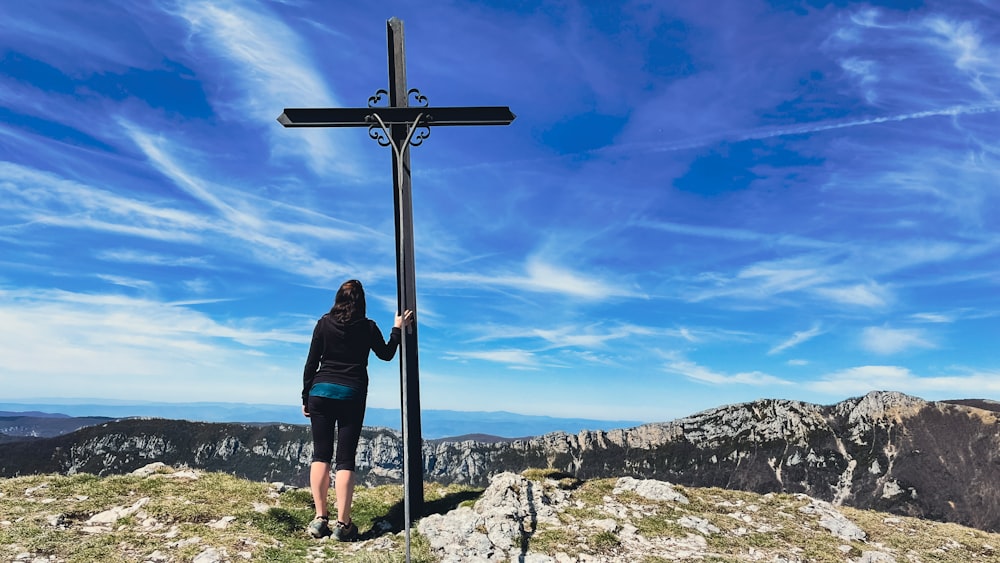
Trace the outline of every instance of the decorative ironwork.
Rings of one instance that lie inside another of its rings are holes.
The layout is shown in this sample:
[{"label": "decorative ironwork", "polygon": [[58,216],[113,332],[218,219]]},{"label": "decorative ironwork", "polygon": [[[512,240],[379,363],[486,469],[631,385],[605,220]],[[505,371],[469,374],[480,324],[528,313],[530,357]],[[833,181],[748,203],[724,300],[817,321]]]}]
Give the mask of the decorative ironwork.
[{"label": "decorative ironwork", "polygon": [[372,108],[377,106],[379,102],[383,100],[383,96],[388,96],[388,91],[384,89],[378,89],[374,95],[369,97],[368,102],[368,107]]},{"label": "decorative ironwork", "polygon": [[[408,106],[413,107],[429,107],[429,101],[427,97],[421,93],[419,89],[415,88],[410,88],[407,93]],[[388,91],[384,89],[378,89],[374,94],[368,98],[368,107],[372,108],[379,107],[380,102],[389,95]],[[387,107],[388,101],[386,105],[380,107]],[[412,99],[412,103],[408,101]]]},{"label": "decorative ironwork", "polygon": [[369,126],[369,134],[370,138],[376,141],[380,146],[387,147],[393,145],[387,133],[381,124],[376,123]]},{"label": "decorative ironwork", "polygon": [[[412,127],[418,131],[411,138],[409,142],[410,146],[420,146],[424,140],[430,136],[431,128],[427,125],[418,123],[414,123]],[[426,117],[423,121],[427,121]]]},{"label": "decorative ironwork", "polygon": [[412,97],[415,103],[409,105],[412,107],[428,107],[429,103],[428,98],[424,95],[416,88],[411,88],[407,93],[407,99]]},{"label": "decorative ironwork", "polygon": [[[425,113],[420,113],[414,122],[408,124],[407,144],[411,146],[420,146],[430,135],[430,128],[428,123],[434,119]],[[369,137],[385,147],[392,146],[391,134],[387,126],[376,111],[365,116],[365,121],[379,123],[373,123],[368,127]],[[368,98],[368,108],[390,108],[386,99],[390,93],[384,89],[378,89],[374,94]],[[413,100],[409,107],[429,107],[428,97],[424,95],[418,89],[412,88],[407,93],[407,100]],[[386,101],[386,105],[380,105],[382,101]]]}]

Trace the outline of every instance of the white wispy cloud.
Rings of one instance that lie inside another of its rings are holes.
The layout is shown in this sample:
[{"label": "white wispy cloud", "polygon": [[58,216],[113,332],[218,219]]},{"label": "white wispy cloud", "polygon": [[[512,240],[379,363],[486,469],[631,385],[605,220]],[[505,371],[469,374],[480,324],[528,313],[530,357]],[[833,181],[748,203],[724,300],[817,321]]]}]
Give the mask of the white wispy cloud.
[{"label": "white wispy cloud", "polygon": [[955,321],[955,317],[950,314],[924,312],[926,313],[918,313],[911,315],[911,318],[918,321],[933,323],[951,323]]},{"label": "white wispy cloud", "polygon": [[[826,304],[856,308],[883,309],[897,304],[899,282],[893,281],[899,272],[934,264],[945,264],[991,255],[995,250],[992,244],[987,242],[962,245],[945,241],[910,240],[886,241],[875,245],[860,239],[828,247],[801,253],[785,258],[747,264],[734,273],[726,271],[702,271],[682,288],[682,295],[693,303],[717,298],[746,302],[747,306],[762,307],[775,305],[769,299],[789,294],[805,295]],[[944,285],[956,281],[957,270],[942,270],[939,275],[904,280],[909,285]],[[756,246],[748,243],[745,253],[756,253]],[[960,275],[978,277],[966,269]]]},{"label": "white wispy cloud", "polygon": [[[988,101],[996,101],[996,82],[1000,74],[995,64],[997,49],[987,38],[982,29],[982,20],[958,13],[946,14],[942,9],[932,9],[916,17],[899,17],[898,13],[888,9],[866,8],[854,13],[847,24],[836,31],[826,46],[836,53],[852,53],[841,60],[843,68],[858,78],[858,88],[874,103],[872,86],[875,81],[882,81],[881,92],[895,100],[947,100],[966,93],[963,87],[967,85],[969,93]],[[877,78],[872,71],[876,58],[885,58],[886,52],[897,52],[900,59],[908,58],[907,64],[897,64]],[[947,82],[950,87],[944,90],[926,86],[935,82]]]},{"label": "white wispy cloud", "polygon": [[943,44],[942,48],[950,52],[956,68],[966,73],[973,88],[988,98],[996,100],[997,96],[995,81],[1000,77],[1000,71],[995,64],[997,51],[986,44],[976,25],[968,21],[955,21],[939,16],[931,16],[923,24],[940,37]]},{"label": "white wispy cloud", "polygon": [[267,215],[275,206],[271,201],[260,201],[241,192],[202,178],[195,172],[189,170],[175,154],[178,149],[172,141],[159,135],[152,135],[136,125],[123,122],[124,127],[153,165],[166,177],[196,200],[214,211],[202,217],[203,229],[212,230],[216,238],[224,240],[229,251],[252,256],[257,261],[268,266],[308,275],[321,279],[332,279],[359,275],[358,269],[372,277],[378,277],[376,271],[365,266],[349,266],[321,257],[304,242],[302,235],[315,237],[311,242],[316,245],[335,240],[352,240],[369,237],[381,240],[385,236],[365,226],[349,229],[344,221],[336,222],[346,226],[342,230],[326,224],[305,225],[294,220],[322,218],[313,210],[302,210],[297,215],[291,206],[285,205],[278,207],[289,216],[290,222],[273,219]]},{"label": "white wispy cloud", "polygon": [[868,365],[846,369],[828,374],[807,385],[812,390],[837,396],[850,395],[861,395],[873,390],[892,390],[926,398],[960,398],[994,396],[1000,391],[1000,371],[978,371],[970,370],[958,375],[918,375],[904,367],[888,365]]},{"label": "white wispy cloud", "polygon": [[157,253],[126,248],[102,250],[94,254],[98,259],[113,262],[162,266],[196,267],[200,269],[213,269],[211,257],[179,256],[170,256]]},{"label": "white wispy cloud", "polygon": [[[373,279],[386,276],[386,272],[361,264],[348,266],[318,255],[314,248],[339,240],[371,239],[382,240],[387,237],[365,226],[349,229],[346,222],[324,221],[312,210],[304,210],[298,217],[319,220],[312,228],[295,222],[296,214],[287,206],[280,208],[291,217],[289,221],[275,220],[265,214],[276,206],[201,178],[186,169],[171,154],[169,141],[162,138],[155,139],[134,125],[130,131],[152,162],[168,178],[210,209],[206,211],[191,211],[155,200],[143,200],[144,194],[123,195],[13,163],[0,161],[0,211],[20,218],[22,230],[41,225],[84,231],[94,231],[204,246],[212,255],[222,252],[230,256],[243,257],[279,270],[307,274],[314,279],[325,280],[364,274]],[[346,226],[338,229],[324,223],[338,223]],[[121,260],[121,253],[104,256]]]},{"label": "white wispy cloud", "polygon": [[425,274],[426,278],[439,282],[452,284],[513,289],[531,292],[561,294],[566,296],[592,300],[617,297],[640,298],[644,296],[631,288],[601,280],[592,274],[585,274],[545,260],[534,255],[527,260],[521,274],[498,273],[494,275],[468,272],[433,272]]},{"label": "white wispy cloud", "polygon": [[129,277],[104,274],[97,274],[96,277],[114,285],[132,288],[148,292],[154,290],[157,286],[152,281]]},{"label": "white wispy cloud", "polygon": [[638,296],[636,292],[629,288],[622,287],[597,279],[592,275],[580,273],[545,260],[539,257],[531,257],[527,262],[525,266],[526,277],[518,281],[524,283],[527,288],[537,291],[561,293],[594,299],[605,297],[634,297]]},{"label": "white wispy cloud", "polygon": [[[46,386],[71,395],[137,399],[159,397],[180,400],[215,400],[226,395],[227,382],[243,378],[269,387],[271,393],[289,386],[288,381],[260,382],[260,376],[295,370],[285,358],[273,356],[277,348],[289,345],[301,348],[308,339],[309,327],[289,319],[283,327],[279,319],[233,319],[223,322],[187,306],[145,298],[136,298],[118,294],[97,294],[44,289],[0,289],[0,350],[9,394],[19,393],[19,381],[46,380]],[[247,369],[246,354],[262,352],[269,347],[273,353],[257,357],[251,374]],[[142,285],[142,280],[120,280],[131,286]]]},{"label": "white wispy cloud", "polygon": [[540,369],[541,363],[535,353],[530,351],[517,349],[496,349],[498,350],[478,351],[454,351],[448,352],[445,358],[451,360],[458,360],[462,361],[475,360],[504,364],[510,367],[521,369]]},{"label": "white wispy cloud", "polygon": [[878,95],[874,87],[879,81],[877,70],[877,62],[870,60],[863,60],[855,57],[851,57],[840,61],[842,68],[857,79],[864,94],[866,101],[870,104],[875,104],[878,100]]},{"label": "white wispy cloud", "polygon": [[644,327],[629,325],[623,325],[607,328],[597,325],[583,326],[573,325],[549,329],[536,328],[527,331],[532,335],[542,339],[555,348],[567,347],[594,348],[604,347],[608,342],[635,336],[649,336],[659,331]]},{"label": "white wispy cloud", "polygon": [[860,336],[860,345],[865,349],[874,353],[886,355],[894,354],[916,348],[933,348],[937,346],[925,336],[924,331],[917,329],[900,329],[885,327],[865,327]]},{"label": "white wispy cloud", "polygon": [[891,292],[885,287],[873,282],[868,282],[839,287],[820,287],[813,290],[819,295],[838,303],[873,308],[884,307],[891,299]]},{"label": "white wispy cloud", "polygon": [[671,374],[676,374],[697,382],[718,385],[774,386],[792,385],[792,382],[758,371],[731,373],[722,373],[705,366],[700,365],[675,355],[668,355],[668,359],[664,366],[664,371]]},{"label": "white wispy cloud", "polygon": [[695,284],[685,290],[686,298],[693,302],[722,298],[742,300],[755,307],[770,306],[761,298],[770,298],[784,294],[812,290],[826,285],[837,280],[837,269],[823,263],[824,257],[799,256],[793,258],[755,263],[742,268],[734,275],[704,272],[697,277]]},{"label": "white wispy cloud", "polygon": [[796,331],[791,337],[775,346],[768,351],[769,355],[777,354],[814,338],[822,334],[823,332],[820,327],[817,325],[805,331]]},{"label": "white wispy cloud", "polygon": [[[228,2],[183,1],[178,4],[177,15],[187,22],[195,39],[200,40],[212,53],[223,56],[233,66],[205,69],[206,76],[219,75],[218,89],[224,93],[211,100],[214,107],[228,118],[242,121],[249,117],[271,130],[272,150],[284,158],[295,158],[304,153],[311,168],[320,175],[331,171],[353,175],[358,171],[343,142],[335,142],[329,132],[314,130],[285,131],[275,121],[284,107],[333,107],[341,105],[331,93],[317,70],[313,57],[294,30],[287,26],[277,14],[269,12],[262,4],[247,4]],[[237,86],[227,86],[226,81]]]},{"label": "white wispy cloud", "polygon": [[196,200],[208,206],[234,222],[251,222],[252,218],[239,212],[217,196],[207,183],[189,173],[164,147],[170,144],[162,135],[151,135],[138,126],[124,120],[120,120],[120,124],[153,166],[159,170],[163,175],[172,180],[174,184]]},{"label": "white wispy cloud", "polygon": [[822,249],[836,248],[836,244],[817,239],[813,239],[794,234],[777,232],[773,233],[767,233],[729,227],[698,225],[664,221],[655,221],[644,219],[630,222],[631,226],[651,229],[694,237],[702,237],[723,240],[729,240],[752,243],[760,242],[782,246],[800,247]]},{"label": "white wispy cloud", "polygon": [[829,280],[829,274],[825,271],[809,267],[797,267],[790,261],[781,261],[779,262],[753,264],[741,270],[737,277],[746,280],[753,280],[757,289],[762,293],[766,295],[796,291],[815,286]]},{"label": "white wispy cloud", "polygon": [[203,222],[197,214],[137,200],[14,163],[0,161],[0,191],[6,195],[0,199],[0,209],[27,222],[72,228],[127,234],[161,240],[184,242],[198,242]]},{"label": "white wispy cloud", "polygon": [[[5,6],[4,18],[0,19],[0,35],[7,44],[18,45],[18,49],[49,61],[62,70],[81,70],[87,72],[97,71],[110,65],[121,68],[141,67],[145,56],[150,52],[144,46],[136,44],[124,49],[121,37],[100,26],[92,25],[96,19],[105,17],[101,10],[95,9],[80,11],[73,9],[59,9],[58,3],[47,5],[45,10],[35,10],[30,4],[15,4]],[[108,10],[116,9],[109,6]]]},{"label": "white wispy cloud", "polygon": [[881,22],[881,12],[878,8],[864,7],[850,14],[850,21],[861,27],[870,28],[888,28],[889,26]]},{"label": "white wispy cloud", "polygon": [[[526,342],[533,343],[538,354],[555,350],[574,349],[572,353],[588,358],[596,358],[597,352],[618,351],[619,341],[627,341],[626,347],[643,344],[662,344],[666,338],[691,344],[739,341],[745,341],[752,336],[744,332],[708,327],[663,327],[647,326],[624,323],[600,323],[586,324],[574,323],[546,327],[517,325],[477,324],[468,327],[462,332],[474,335],[466,341],[472,343],[485,343]],[[607,358],[602,358],[599,363],[607,363]]]}]

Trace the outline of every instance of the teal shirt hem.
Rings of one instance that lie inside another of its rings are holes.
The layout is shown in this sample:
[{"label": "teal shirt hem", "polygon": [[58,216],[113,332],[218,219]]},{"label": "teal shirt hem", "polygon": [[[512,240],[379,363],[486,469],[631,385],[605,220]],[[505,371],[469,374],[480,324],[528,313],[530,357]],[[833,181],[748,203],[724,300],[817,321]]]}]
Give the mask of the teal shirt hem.
[{"label": "teal shirt hem", "polygon": [[360,392],[356,389],[339,384],[322,382],[314,384],[310,390],[309,395],[333,399],[346,400],[351,400],[360,396]]}]

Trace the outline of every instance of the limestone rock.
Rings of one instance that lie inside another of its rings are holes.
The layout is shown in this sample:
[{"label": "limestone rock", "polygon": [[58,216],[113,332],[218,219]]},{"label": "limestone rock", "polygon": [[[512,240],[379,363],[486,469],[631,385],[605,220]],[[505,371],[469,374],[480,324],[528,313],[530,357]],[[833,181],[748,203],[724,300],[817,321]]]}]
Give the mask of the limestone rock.
[{"label": "limestone rock", "polygon": [[659,501],[678,502],[684,504],[688,504],[689,500],[681,494],[675,491],[672,485],[666,482],[649,479],[645,479],[641,480],[630,477],[619,478],[613,491],[613,494],[617,495],[627,491],[632,491],[642,497],[650,500]]},{"label": "limestone rock", "polygon": [[105,526],[109,527],[115,523],[120,519],[132,515],[138,511],[150,501],[150,497],[143,497],[129,507],[119,506],[106,510],[94,515],[86,521],[85,525],[90,526]]},{"label": "limestone rock", "polygon": [[[818,516],[819,524],[830,531],[834,536],[844,540],[858,540],[862,541],[866,539],[867,535],[864,531],[838,511],[828,502],[815,499],[810,499],[810,504],[799,509],[802,513]],[[803,495],[799,495],[800,498],[808,499]]]}]

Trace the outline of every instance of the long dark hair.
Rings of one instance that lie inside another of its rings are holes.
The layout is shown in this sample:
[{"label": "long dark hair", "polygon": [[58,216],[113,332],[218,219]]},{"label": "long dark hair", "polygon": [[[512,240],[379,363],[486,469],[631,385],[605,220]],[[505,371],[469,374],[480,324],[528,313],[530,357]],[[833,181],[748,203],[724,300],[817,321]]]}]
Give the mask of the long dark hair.
[{"label": "long dark hair", "polygon": [[351,279],[342,284],[337,292],[334,304],[329,313],[335,320],[342,323],[346,323],[366,317],[366,304],[364,290],[360,281]]}]

